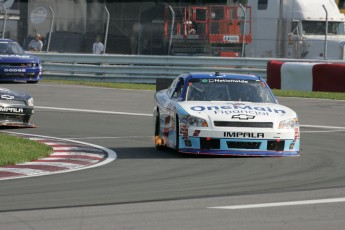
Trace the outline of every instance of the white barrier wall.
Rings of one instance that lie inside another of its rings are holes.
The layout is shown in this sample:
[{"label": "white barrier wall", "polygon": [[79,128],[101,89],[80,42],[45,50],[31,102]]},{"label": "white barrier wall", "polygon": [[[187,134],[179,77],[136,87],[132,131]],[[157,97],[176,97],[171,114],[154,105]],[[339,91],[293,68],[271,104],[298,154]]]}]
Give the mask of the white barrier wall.
[{"label": "white barrier wall", "polygon": [[281,67],[281,89],[289,90],[308,91],[312,91],[313,89],[313,66],[319,63],[305,63],[291,62],[287,62],[289,63],[284,63]]},{"label": "white barrier wall", "polygon": [[270,60],[267,65],[267,82],[270,87],[274,89],[296,90],[301,91],[311,91],[334,92],[345,92],[345,63],[330,62],[330,61],[324,63],[312,61],[306,62],[285,62],[281,60]]}]

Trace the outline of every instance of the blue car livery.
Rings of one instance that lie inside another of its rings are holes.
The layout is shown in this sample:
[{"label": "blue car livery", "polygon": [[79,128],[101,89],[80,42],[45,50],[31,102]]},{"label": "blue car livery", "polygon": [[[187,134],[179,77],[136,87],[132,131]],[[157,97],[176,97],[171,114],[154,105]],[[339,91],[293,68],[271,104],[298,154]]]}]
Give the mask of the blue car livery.
[{"label": "blue car livery", "polygon": [[177,77],[167,89],[160,90],[155,94],[156,104],[154,111],[155,144],[158,149],[167,147],[175,149],[182,153],[216,155],[251,156],[298,156],[300,148],[300,132],[297,114],[290,108],[280,105],[264,80],[260,77],[252,75],[212,73],[186,73]]},{"label": "blue car livery", "polygon": [[0,81],[6,81],[4,82],[13,81],[25,81],[29,83],[36,83],[42,79],[42,68],[40,62],[38,58],[34,56],[26,54],[20,45],[16,42],[12,40],[8,39],[0,39]]}]

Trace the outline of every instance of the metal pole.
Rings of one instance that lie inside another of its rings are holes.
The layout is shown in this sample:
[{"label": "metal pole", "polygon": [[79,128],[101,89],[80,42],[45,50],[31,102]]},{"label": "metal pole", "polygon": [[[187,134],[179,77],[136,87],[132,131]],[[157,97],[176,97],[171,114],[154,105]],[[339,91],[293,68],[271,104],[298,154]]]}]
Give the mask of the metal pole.
[{"label": "metal pole", "polygon": [[138,56],[141,52],[140,53],[141,49],[141,35],[142,31],[141,24],[141,19],[142,9],[140,4],[139,11],[139,23],[138,21],[139,25],[138,31],[137,44],[137,54]]},{"label": "metal pole", "polygon": [[8,12],[4,4],[2,4],[2,8],[4,9],[5,13],[3,25],[2,37],[4,40],[5,36],[6,25],[7,19],[7,14]]},{"label": "metal pole", "polygon": [[107,42],[108,36],[109,26],[110,18],[110,14],[106,6],[104,4],[104,8],[107,14],[107,19],[106,28],[104,42],[104,53],[106,52]]},{"label": "metal pole", "polygon": [[325,11],[326,15],[326,23],[325,34],[324,49],[324,60],[328,59],[327,58],[327,43],[328,27],[328,12],[325,6],[326,5],[322,5]]},{"label": "metal pole", "polygon": [[243,29],[242,46],[242,50],[241,57],[244,57],[245,53],[245,42],[246,26],[246,10],[242,5],[240,2],[239,5],[243,12],[244,16]]},{"label": "metal pole", "polygon": [[173,31],[174,27],[175,19],[175,14],[173,8],[172,9],[171,5],[168,5],[169,8],[172,14],[172,19],[170,31],[169,45],[168,50],[168,55],[170,55],[172,42]]},{"label": "metal pole", "polygon": [[53,28],[53,26],[55,18],[55,14],[51,6],[49,4],[49,8],[52,13],[52,18],[50,28],[48,41],[47,46],[47,52],[49,52],[50,45],[51,41],[51,37]]}]

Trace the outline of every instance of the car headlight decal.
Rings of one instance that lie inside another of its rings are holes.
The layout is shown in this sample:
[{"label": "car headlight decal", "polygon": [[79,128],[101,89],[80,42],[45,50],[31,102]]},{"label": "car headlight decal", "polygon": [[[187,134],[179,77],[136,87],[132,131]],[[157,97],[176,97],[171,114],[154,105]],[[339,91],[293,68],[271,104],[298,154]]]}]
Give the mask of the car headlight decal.
[{"label": "car headlight decal", "polygon": [[282,129],[293,129],[297,127],[299,127],[299,123],[298,118],[294,118],[290,119],[284,120],[279,123],[279,127],[277,128]]},{"label": "car headlight decal", "polygon": [[208,127],[208,124],[206,120],[204,119],[192,116],[188,116],[188,120],[187,118],[188,124],[189,126],[200,127]]},{"label": "car headlight decal", "polygon": [[34,106],[34,102],[33,98],[30,98],[27,103],[28,103],[28,106]]}]

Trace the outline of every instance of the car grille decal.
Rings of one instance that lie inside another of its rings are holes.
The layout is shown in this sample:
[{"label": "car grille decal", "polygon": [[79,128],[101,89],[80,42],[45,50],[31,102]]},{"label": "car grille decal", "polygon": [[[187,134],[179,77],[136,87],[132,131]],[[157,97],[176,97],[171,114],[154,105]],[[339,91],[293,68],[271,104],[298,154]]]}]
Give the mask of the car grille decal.
[{"label": "car grille decal", "polygon": [[273,122],[240,122],[222,121],[214,121],[214,126],[221,127],[241,127],[258,128],[273,128]]}]

